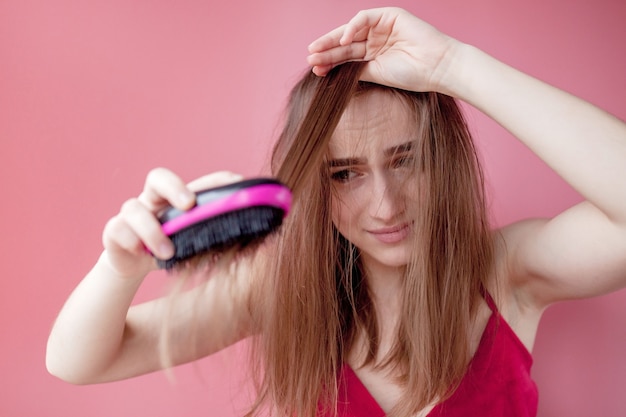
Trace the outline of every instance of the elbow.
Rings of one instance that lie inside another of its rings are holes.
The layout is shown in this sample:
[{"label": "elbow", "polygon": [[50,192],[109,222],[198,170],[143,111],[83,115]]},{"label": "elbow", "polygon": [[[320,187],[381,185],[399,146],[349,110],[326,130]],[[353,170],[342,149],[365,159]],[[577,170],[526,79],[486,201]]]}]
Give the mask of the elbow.
[{"label": "elbow", "polygon": [[70,371],[65,367],[61,366],[53,361],[46,359],[46,368],[49,374],[67,383],[74,385],[87,385],[97,383],[97,381],[92,380],[79,373]]},{"label": "elbow", "polygon": [[62,353],[62,349],[57,349],[49,342],[46,350],[45,363],[46,369],[49,374],[65,382],[75,385],[86,385],[95,383],[95,381],[85,374],[84,370],[76,363],[72,363],[71,358],[67,357],[70,356]]},{"label": "elbow", "polygon": [[47,351],[45,364],[48,373],[53,376],[65,382],[75,385],[84,385],[89,383],[75,374],[75,373],[68,371],[68,367],[63,365],[63,363],[48,352]]}]

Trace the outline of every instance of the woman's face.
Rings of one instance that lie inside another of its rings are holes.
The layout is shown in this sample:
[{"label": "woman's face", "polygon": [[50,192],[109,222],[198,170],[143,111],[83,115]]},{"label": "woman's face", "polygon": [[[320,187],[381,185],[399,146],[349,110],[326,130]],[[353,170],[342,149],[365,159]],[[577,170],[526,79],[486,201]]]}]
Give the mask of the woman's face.
[{"label": "woman's face", "polygon": [[333,187],[332,208],[333,222],[342,235],[360,249],[363,262],[367,269],[404,266],[408,263],[413,241],[410,237],[414,229],[413,208],[418,199],[418,179],[414,156],[418,138],[416,123],[405,103],[393,95],[378,90],[374,90],[352,100],[341,119],[334,135],[329,144],[329,169]]}]

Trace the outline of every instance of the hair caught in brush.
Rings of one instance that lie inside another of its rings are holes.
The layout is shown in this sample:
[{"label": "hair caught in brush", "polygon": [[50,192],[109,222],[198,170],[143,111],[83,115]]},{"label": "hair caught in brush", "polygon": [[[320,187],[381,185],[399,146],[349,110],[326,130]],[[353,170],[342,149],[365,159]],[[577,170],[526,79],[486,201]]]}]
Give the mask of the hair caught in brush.
[{"label": "hair caught in brush", "polygon": [[273,178],[253,178],[196,192],[196,205],[185,212],[172,207],[167,208],[158,216],[163,232],[170,238],[175,248],[175,254],[168,260],[157,259],[157,264],[160,268],[168,270],[188,268],[191,264],[197,266],[208,259],[215,260],[226,252],[237,253],[247,249],[252,251],[270,234],[276,231],[289,211],[291,200],[291,191],[283,184]]}]

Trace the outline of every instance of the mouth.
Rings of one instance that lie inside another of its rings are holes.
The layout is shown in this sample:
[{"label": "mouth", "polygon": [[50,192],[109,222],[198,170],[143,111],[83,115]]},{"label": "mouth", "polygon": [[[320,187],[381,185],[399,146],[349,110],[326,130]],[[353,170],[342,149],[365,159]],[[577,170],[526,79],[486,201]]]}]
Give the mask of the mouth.
[{"label": "mouth", "polygon": [[411,223],[403,223],[398,225],[369,230],[368,231],[373,237],[383,243],[390,244],[401,242],[403,240],[409,235]]}]

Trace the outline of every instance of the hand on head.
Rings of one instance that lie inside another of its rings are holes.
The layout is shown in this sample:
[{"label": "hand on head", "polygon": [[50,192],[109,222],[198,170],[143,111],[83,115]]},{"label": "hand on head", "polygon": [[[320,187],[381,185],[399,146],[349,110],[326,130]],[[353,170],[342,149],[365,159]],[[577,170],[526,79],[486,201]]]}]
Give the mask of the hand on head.
[{"label": "hand on head", "polygon": [[412,91],[440,91],[442,78],[446,74],[449,58],[454,52],[455,46],[458,42],[442,33],[435,28],[402,9],[396,8],[380,8],[361,11],[346,24],[335,29],[320,37],[309,45],[308,63],[313,67],[313,72],[322,77],[335,66],[350,61],[367,61],[361,79],[367,81]]}]

